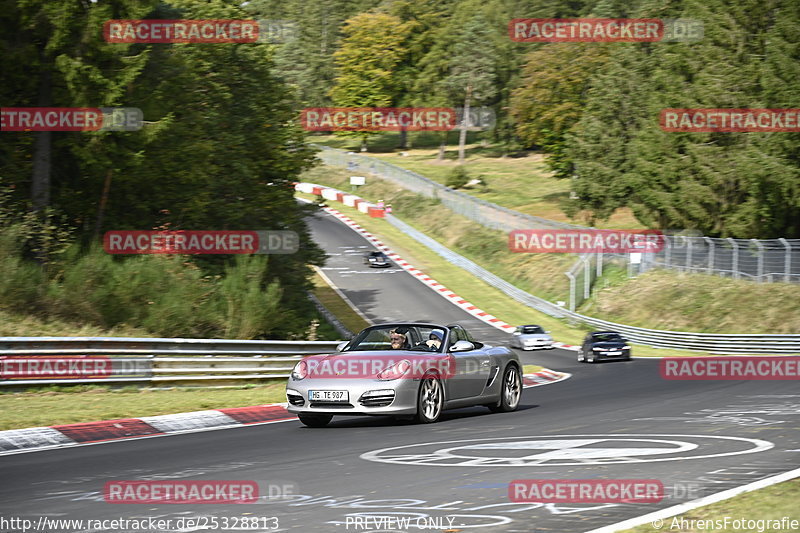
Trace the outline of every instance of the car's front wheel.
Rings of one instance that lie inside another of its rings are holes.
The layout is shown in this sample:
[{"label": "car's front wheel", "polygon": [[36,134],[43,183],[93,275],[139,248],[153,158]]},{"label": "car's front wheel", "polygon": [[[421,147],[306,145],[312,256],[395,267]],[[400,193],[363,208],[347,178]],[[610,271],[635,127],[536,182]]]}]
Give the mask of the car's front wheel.
[{"label": "car's front wheel", "polygon": [[307,426],[317,428],[326,426],[332,419],[333,415],[303,414],[299,414],[298,417],[301,422],[302,423]]},{"label": "car's front wheel", "polygon": [[597,360],[593,350],[591,350],[586,357],[587,362],[593,364],[597,362]]},{"label": "car's front wheel", "polygon": [[421,423],[435,423],[439,418],[442,411],[444,402],[443,389],[441,382],[437,376],[433,374],[426,374],[421,381],[418,395],[416,420]]},{"label": "car's front wheel", "polygon": [[522,386],[522,378],[518,368],[513,364],[509,364],[506,368],[501,386],[501,396],[499,404],[487,406],[494,412],[508,412],[515,411],[518,407],[521,396]]}]

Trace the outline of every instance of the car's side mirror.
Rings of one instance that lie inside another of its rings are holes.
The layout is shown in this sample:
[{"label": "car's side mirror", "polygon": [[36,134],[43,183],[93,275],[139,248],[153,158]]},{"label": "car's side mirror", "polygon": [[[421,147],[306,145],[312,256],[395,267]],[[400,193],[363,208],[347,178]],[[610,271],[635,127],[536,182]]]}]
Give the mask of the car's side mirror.
[{"label": "car's side mirror", "polygon": [[336,350],[337,351],[341,352],[344,348],[349,342],[350,341],[345,341],[337,345]]},{"label": "car's side mirror", "polygon": [[475,349],[474,344],[468,341],[464,340],[459,340],[453,344],[450,348],[450,352],[458,352],[469,351]]}]

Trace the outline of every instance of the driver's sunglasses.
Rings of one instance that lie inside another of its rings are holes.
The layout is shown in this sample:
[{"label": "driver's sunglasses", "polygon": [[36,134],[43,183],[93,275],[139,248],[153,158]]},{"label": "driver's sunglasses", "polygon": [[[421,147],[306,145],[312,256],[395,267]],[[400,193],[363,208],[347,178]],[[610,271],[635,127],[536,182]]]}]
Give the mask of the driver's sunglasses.
[{"label": "driver's sunglasses", "polygon": [[404,335],[398,334],[393,334],[395,335],[390,335],[391,340],[402,340],[404,339]]}]

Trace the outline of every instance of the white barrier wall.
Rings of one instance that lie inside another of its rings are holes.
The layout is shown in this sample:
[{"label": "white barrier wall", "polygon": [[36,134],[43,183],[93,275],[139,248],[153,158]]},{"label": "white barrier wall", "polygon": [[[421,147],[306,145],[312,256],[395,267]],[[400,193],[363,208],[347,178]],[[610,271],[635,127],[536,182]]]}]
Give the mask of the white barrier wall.
[{"label": "white barrier wall", "polygon": [[338,190],[334,189],[327,188],[322,190],[322,197],[329,200],[336,201],[337,199],[337,194]]}]

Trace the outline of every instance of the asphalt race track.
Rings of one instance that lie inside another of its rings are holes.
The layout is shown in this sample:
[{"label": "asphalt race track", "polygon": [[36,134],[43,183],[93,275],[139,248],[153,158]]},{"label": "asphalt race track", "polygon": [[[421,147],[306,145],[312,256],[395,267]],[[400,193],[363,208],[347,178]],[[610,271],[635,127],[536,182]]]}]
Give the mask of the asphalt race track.
[{"label": "asphalt race track", "polygon": [[[277,517],[279,529],[246,529],[250,531],[390,532],[402,530],[363,520],[368,517],[411,518],[411,531],[460,531],[491,532],[582,532],[795,469],[800,461],[800,392],[795,381],[666,381],[660,377],[658,360],[639,360],[592,365],[577,363],[574,351],[525,352],[524,361],[571,373],[571,379],[525,390],[519,412],[492,415],[485,407],[446,412],[440,422],[429,426],[393,422],[385,418],[337,418],[325,429],[309,429],[294,421],[207,432],[133,440],[0,457],[0,515],[36,519],[41,516],[72,519],[159,518],[236,517]],[[397,267],[380,271],[362,265],[361,255],[368,243],[334,218],[319,214],[311,224],[316,239],[332,256],[324,271],[371,320],[428,320],[463,323],[478,340],[503,341],[504,334],[470,316]],[[246,480],[291,487],[294,496],[238,505],[122,505],[103,502],[103,488],[106,481],[143,479]],[[658,503],[511,503],[506,488],[512,479],[659,479],[667,489],[667,497]],[[81,526],[48,531],[102,531]]]}]

